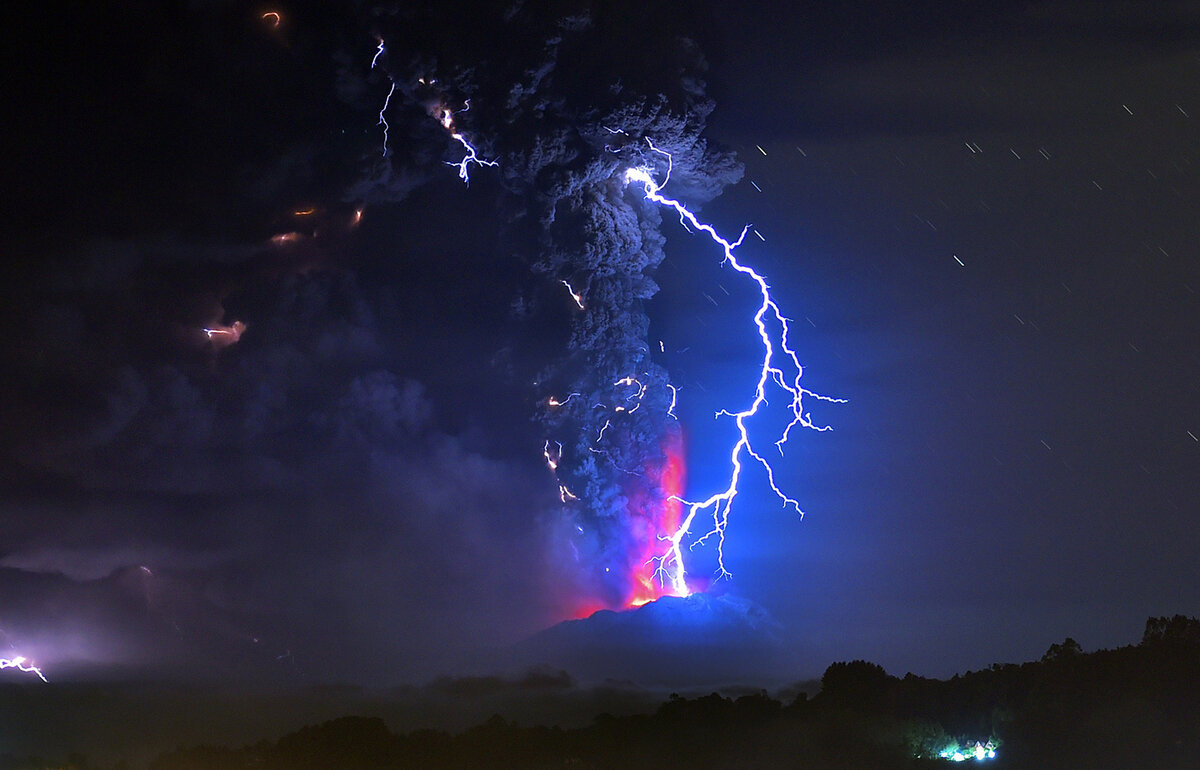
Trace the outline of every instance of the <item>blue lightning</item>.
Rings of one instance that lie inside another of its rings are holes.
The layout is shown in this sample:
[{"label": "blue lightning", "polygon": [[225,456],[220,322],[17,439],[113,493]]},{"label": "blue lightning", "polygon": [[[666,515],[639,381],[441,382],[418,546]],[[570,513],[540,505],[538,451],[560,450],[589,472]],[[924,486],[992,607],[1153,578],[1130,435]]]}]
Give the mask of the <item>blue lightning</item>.
[{"label": "blue lightning", "polygon": [[[803,519],[801,504],[778,487],[774,468],[752,443],[747,424],[767,402],[767,391],[773,385],[787,395],[791,418],[774,444],[780,454],[796,426],[822,432],[833,429],[828,425],[817,425],[804,410],[804,397],[830,403],[846,403],[845,399],[824,396],[801,386],[803,367],[788,340],[790,331],[789,322],[773,298],[764,276],[738,261],[734,252],[750,231],[763,242],[766,238],[747,224],[734,242],[722,237],[713,226],[700,221],[685,205],[660,193],[670,180],[672,156],[645,138],[650,150],[666,159],[666,169],[662,182],[656,181],[652,167],[645,165],[625,169],[624,182],[642,184],[645,200],[675,210],[682,226],[690,235],[702,230],[723,251],[723,262],[750,279],[759,290],[760,302],[752,317],[764,352],[751,403],[740,411],[720,410],[714,416],[732,418],[739,435],[729,454],[730,474],[726,487],[703,500],[689,501],[673,495],[668,499],[686,506],[687,514],[673,533],[658,536],[667,544],[662,554],[652,558],[658,578],[678,596],[690,595],[682,547],[698,515],[705,511],[711,516],[712,528],[690,542],[689,549],[715,538],[718,564],[717,579],[732,577],[724,562],[725,532],[745,463],[752,460],[765,470],[769,486],[785,508],[792,508]],[[464,154],[458,162],[445,162],[458,170],[459,178],[469,186],[471,164],[497,168],[499,162],[481,158],[476,148],[455,125],[454,112],[441,101],[431,109],[431,116],[462,146]],[[612,412],[633,412],[640,407],[646,386],[631,376],[618,381],[614,386],[629,388],[624,402],[637,401],[631,409],[623,404],[613,407]],[[550,471],[556,472],[562,456],[562,444],[547,441],[542,451]],[[397,85],[394,81],[378,117],[384,129],[384,153],[386,157],[388,124],[383,116]],[[583,294],[565,280],[561,281],[580,310],[586,310]],[[579,498],[560,482],[558,495],[564,504]],[[676,420],[677,389],[668,383],[672,396],[667,415]],[[374,68],[386,49],[381,38],[370,67]],[[609,418],[601,428],[593,443],[600,444],[612,422]],[[551,398],[547,405],[558,408],[580,394],[572,393],[564,402]],[[623,130],[604,127],[611,134],[630,135]],[[436,80],[419,80],[425,86],[436,84]],[[606,146],[607,151],[618,153],[619,148]],[[469,100],[461,111],[470,110]]]},{"label": "blue lightning", "polygon": [[[439,123],[449,132],[451,137],[462,145],[465,153],[463,158],[458,162],[445,162],[449,166],[457,168],[459,177],[466,185],[470,184],[469,167],[473,162],[482,166],[495,167],[499,165],[497,161],[487,160],[479,157],[476,149],[455,127],[453,118],[454,114],[449,108],[441,107],[438,117]],[[469,100],[465,105],[463,111],[470,110]]]},{"label": "blue lightning", "polygon": [[[390,100],[396,89],[396,83],[391,80],[391,86],[387,96],[378,114],[378,120],[376,125],[383,125],[382,157],[387,157],[388,151],[388,139],[389,125],[385,118],[385,113],[389,106]],[[377,38],[378,42],[378,46],[370,66],[371,70],[375,68],[380,58],[385,52],[385,41],[381,38]]]},{"label": "blue lightning", "polygon": [[[725,531],[744,465],[746,456],[764,467],[770,488],[786,508],[791,507],[802,518],[804,514],[798,502],[780,489],[776,482],[774,469],[764,456],[753,447],[746,424],[767,401],[767,389],[772,383],[790,398],[789,408],[792,418],[774,445],[781,454],[793,428],[800,426],[817,431],[831,430],[831,426],[815,424],[803,408],[804,397],[835,403],[846,403],[845,399],[824,396],[805,389],[800,383],[804,368],[788,342],[789,320],[779,309],[763,276],[737,260],[734,252],[751,228],[748,224],[732,243],[720,235],[711,225],[702,222],[682,203],[662,195],[661,191],[669,181],[672,167],[671,155],[646,138],[650,150],[666,158],[667,169],[662,183],[656,181],[649,167],[643,166],[627,169],[624,175],[626,183],[641,183],[647,200],[675,211],[685,229],[705,232],[723,251],[723,262],[750,279],[759,288],[760,304],[752,317],[764,350],[753,399],[747,407],[739,411],[719,410],[715,416],[733,418],[739,436],[730,453],[731,474],[726,488],[701,501],[674,498],[687,507],[687,514],[675,532],[661,537],[667,544],[664,554],[655,558],[659,578],[679,596],[689,596],[682,546],[698,514],[708,511],[712,518],[712,528],[691,543],[691,548],[715,537],[717,542],[718,579],[732,577],[725,564],[723,550]],[[795,376],[790,377],[775,361],[781,355]],[[775,336],[768,327],[769,319],[779,328]]]},{"label": "blue lightning", "polygon": [[378,114],[378,120],[377,125],[383,125],[382,157],[386,157],[388,153],[388,139],[389,125],[386,120],[385,113],[389,106],[390,100],[396,89],[396,83],[392,82],[389,92]]}]

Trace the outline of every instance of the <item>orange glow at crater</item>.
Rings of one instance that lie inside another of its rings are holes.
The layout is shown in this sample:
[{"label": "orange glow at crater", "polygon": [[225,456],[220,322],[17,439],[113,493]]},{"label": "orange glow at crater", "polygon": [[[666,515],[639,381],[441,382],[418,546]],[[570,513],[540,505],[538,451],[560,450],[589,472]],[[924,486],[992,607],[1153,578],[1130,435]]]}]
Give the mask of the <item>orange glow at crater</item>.
[{"label": "orange glow at crater", "polygon": [[658,564],[655,558],[663,555],[665,539],[679,528],[682,516],[682,505],[679,498],[683,491],[685,476],[685,463],[681,438],[677,435],[666,438],[663,446],[664,458],[661,466],[649,470],[647,474],[657,485],[660,492],[649,500],[631,501],[631,518],[638,530],[632,533],[634,542],[630,556],[630,587],[624,606],[628,608],[638,607],[664,596],[677,594],[670,581],[664,581],[656,574]]}]

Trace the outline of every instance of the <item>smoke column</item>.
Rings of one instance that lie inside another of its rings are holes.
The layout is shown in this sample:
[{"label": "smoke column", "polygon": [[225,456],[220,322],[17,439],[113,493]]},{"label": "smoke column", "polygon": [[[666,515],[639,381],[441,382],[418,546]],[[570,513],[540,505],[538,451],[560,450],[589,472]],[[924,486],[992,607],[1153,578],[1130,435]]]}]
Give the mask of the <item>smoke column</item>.
[{"label": "smoke column", "polygon": [[[372,71],[387,73],[379,83],[380,125],[397,89],[424,114],[412,137],[415,146],[445,146],[444,163],[457,168],[465,182],[471,165],[481,162],[507,194],[507,236],[514,243],[537,243],[529,265],[553,291],[536,293],[530,303],[568,314],[569,333],[563,355],[535,375],[536,418],[544,433],[543,457],[556,482],[569,530],[571,556],[588,576],[584,600],[588,608],[635,606],[665,595],[687,594],[679,548],[699,507],[683,502],[685,467],[681,430],[673,414],[676,392],[649,343],[646,304],[659,289],[652,276],[663,259],[661,179],[629,177],[630,169],[656,169],[669,157],[671,193],[694,209],[742,178],[742,168],[731,153],[709,147],[702,134],[713,105],[700,78],[705,63],[690,39],[657,33],[649,38],[636,20],[596,13],[545,23],[545,10],[521,5],[497,18],[468,14],[451,39],[418,42],[405,30],[421,29],[412,17],[378,33],[379,47],[370,49]],[[713,515],[719,531],[728,506]],[[449,69],[437,63],[447,60],[469,63]],[[488,40],[504,40],[503,52],[489,47]],[[630,28],[643,30],[642,39],[629,39]],[[645,50],[645,57],[630,56],[629,49]]]},{"label": "smoke column", "polygon": [[[656,579],[655,557],[661,555],[661,538],[676,531],[682,518],[681,496],[685,473],[681,431],[671,412],[676,393],[648,341],[649,322],[645,305],[659,289],[651,276],[664,258],[660,211],[630,194],[623,180],[631,137],[652,134],[664,145],[692,158],[692,185],[713,195],[741,173],[730,157],[709,151],[700,136],[706,111],[696,109],[686,119],[673,113],[665,99],[629,103],[575,129],[570,162],[535,155],[521,171],[520,179],[550,179],[553,183],[536,189],[542,249],[533,269],[564,287],[561,299],[570,309],[570,334],[565,357],[544,369],[537,378],[539,422],[559,450],[554,469],[558,482],[571,493],[563,507],[575,533],[573,552],[582,565],[593,565],[598,587],[595,602],[608,607],[636,606],[667,594],[687,593],[675,584]],[[605,128],[621,125],[622,135]]]}]

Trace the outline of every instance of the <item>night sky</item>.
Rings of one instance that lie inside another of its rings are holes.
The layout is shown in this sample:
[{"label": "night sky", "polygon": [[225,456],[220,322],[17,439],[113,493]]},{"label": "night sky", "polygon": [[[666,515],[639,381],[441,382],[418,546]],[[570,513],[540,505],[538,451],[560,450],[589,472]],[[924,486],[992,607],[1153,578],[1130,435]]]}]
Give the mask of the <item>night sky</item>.
[{"label": "night sky", "polygon": [[[683,169],[676,194],[728,238],[754,224],[738,258],[764,274],[791,325],[807,388],[848,403],[805,402],[829,433],[799,431],[775,463],[779,484],[802,504],[804,520],[779,505],[760,471],[747,471],[723,547],[731,579],[711,586],[769,615],[802,680],[836,660],[869,659],[900,675],[946,676],[995,662],[1032,660],[1068,635],[1088,650],[1136,642],[1148,615],[1200,614],[1200,218],[1200,3],[1058,2],[944,8],[944,3],[880,2],[781,10],[774,4],[517,3],[512,14],[349,4],[117,3],[46,12],[15,53],[6,162],[0,397],[0,657],[32,657],[52,680],[190,675],[388,685],[481,668],[479,648],[509,645],[582,612],[593,572],[543,460],[537,373],[562,357],[574,308],[562,286],[541,268],[530,213],[541,180],[476,166],[467,187],[444,162],[462,155],[410,87],[389,105],[389,156],[377,120],[393,76],[421,69],[479,85],[461,129],[507,126],[482,144],[507,158],[522,152],[521,113],[488,101],[542,51],[554,18],[586,54],[542,74],[575,113],[621,94],[664,87],[694,98],[701,77],[716,106],[702,131],[713,151],[733,150],[745,173]],[[678,388],[688,497],[705,497],[724,483],[732,426],[712,413],[741,405],[755,380],[754,294],[721,264],[721,252],[662,212],[665,260],[649,273],[660,290],[645,303],[654,358]],[[692,556],[701,583],[716,566],[711,543]],[[370,69],[379,34],[389,39],[388,71]],[[758,428],[767,447],[781,426],[777,413]]]}]

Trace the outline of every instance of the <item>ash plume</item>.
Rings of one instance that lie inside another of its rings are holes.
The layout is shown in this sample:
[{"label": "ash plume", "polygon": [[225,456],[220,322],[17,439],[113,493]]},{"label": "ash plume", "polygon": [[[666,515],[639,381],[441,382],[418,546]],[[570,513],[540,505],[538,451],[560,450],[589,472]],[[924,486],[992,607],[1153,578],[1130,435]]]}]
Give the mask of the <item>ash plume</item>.
[{"label": "ash plume", "polygon": [[[551,318],[567,327],[566,340],[551,362],[541,361],[532,377],[536,400],[535,417],[545,431],[545,456],[559,483],[571,554],[585,572],[585,590],[606,607],[630,603],[630,574],[645,565],[645,543],[662,534],[655,521],[672,493],[664,476],[670,453],[680,453],[679,425],[669,413],[675,392],[648,339],[646,304],[659,289],[652,276],[664,257],[660,209],[626,184],[624,170],[640,166],[666,171],[666,156],[649,145],[671,155],[671,192],[696,204],[712,199],[743,173],[732,153],[709,146],[702,133],[713,106],[701,77],[706,65],[698,47],[666,12],[602,2],[582,11],[548,4],[524,4],[487,11],[464,7],[461,26],[437,41],[421,38],[420,12],[410,9],[377,13],[379,40],[387,46],[380,67],[407,99],[406,133],[395,132],[394,151],[373,163],[375,179],[413,178],[413,172],[395,165],[422,162],[431,147],[444,147],[450,163],[458,157],[432,116],[452,115],[457,130],[469,136],[481,155],[499,162],[475,176],[502,187],[500,214],[506,224],[503,237],[525,256],[539,284],[517,302],[530,325]],[[646,53],[630,57],[631,45]]]}]

